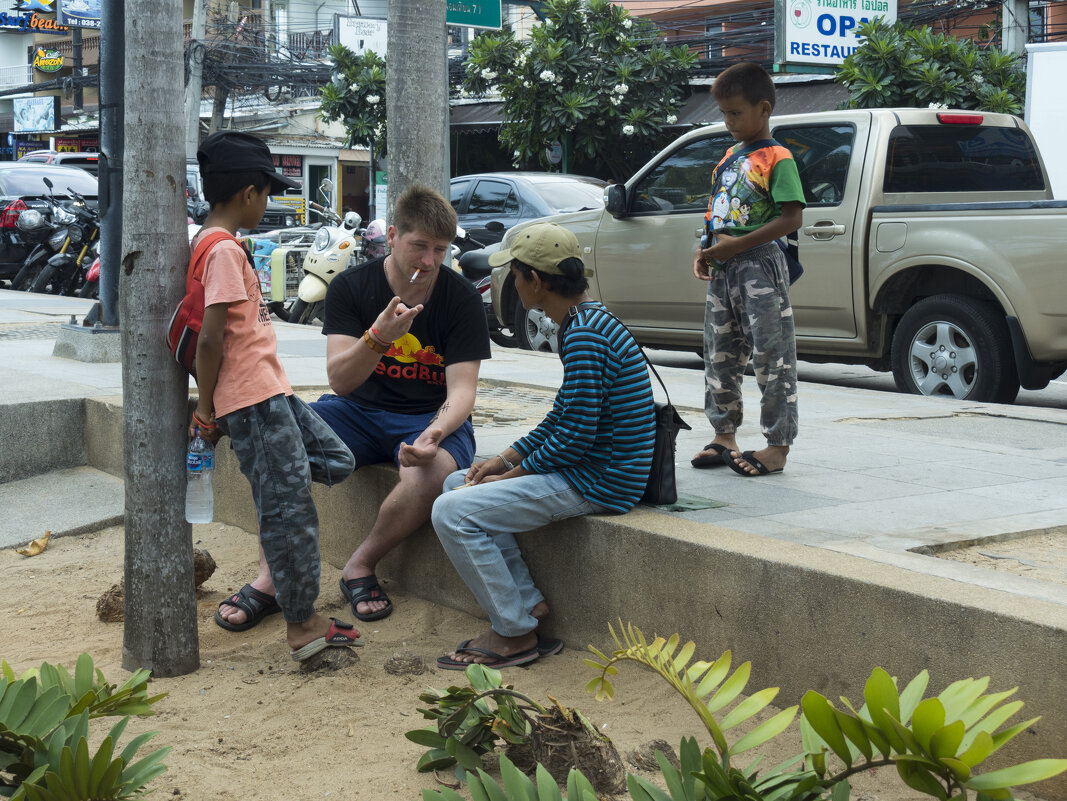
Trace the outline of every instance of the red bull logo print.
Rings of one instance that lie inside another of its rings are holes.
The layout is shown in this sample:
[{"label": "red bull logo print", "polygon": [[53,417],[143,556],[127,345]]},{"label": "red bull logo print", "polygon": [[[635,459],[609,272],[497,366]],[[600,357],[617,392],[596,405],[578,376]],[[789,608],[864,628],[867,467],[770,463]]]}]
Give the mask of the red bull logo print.
[{"label": "red bull logo print", "polygon": [[[445,383],[444,370],[444,357],[437,353],[434,346],[424,346],[413,334],[407,333],[393,342],[375,368],[376,373],[386,375],[391,378],[421,381],[437,385]],[[386,364],[386,359],[394,360],[395,364]]]}]

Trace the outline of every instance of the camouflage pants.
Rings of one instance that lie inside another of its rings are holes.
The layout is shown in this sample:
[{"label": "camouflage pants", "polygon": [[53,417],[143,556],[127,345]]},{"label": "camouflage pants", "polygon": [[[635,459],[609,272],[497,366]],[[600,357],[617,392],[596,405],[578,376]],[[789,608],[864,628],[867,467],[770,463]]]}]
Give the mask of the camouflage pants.
[{"label": "camouflage pants", "polygon": [[741,387],[743,374],[751,357],[761,395],[761,429],[769,445],[791,445],[798,431],[796,356],[793,314],[789,301],[787,268],[779,247],[773,241],[738,255],[713,272],[709,283],[705,316],[704,344],[706,389],[704,410],[716,433],[734,433],[741,425],[743,414]]},{"label": "camouflage pants", "polygon": [[250,482],[258,518],[260,540],[276,591],[276,596],[286,622],[303,622],[314,614],[320,581],[320,563],[318,517],[311,495],[311,481],[332,485],[344,479],[354,470],[355,462],[350,450],[305,402],[294,396],[277,395],[258,404],[240,409],[219,419],[219,425],[229,437],[242,472]]}]

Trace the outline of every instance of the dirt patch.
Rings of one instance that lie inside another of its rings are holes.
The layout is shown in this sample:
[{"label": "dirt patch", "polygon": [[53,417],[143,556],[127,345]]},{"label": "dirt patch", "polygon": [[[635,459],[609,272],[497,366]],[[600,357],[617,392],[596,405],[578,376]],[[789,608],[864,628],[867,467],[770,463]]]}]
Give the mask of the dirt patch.
[{"label": "dirt patch", "polygon": [[[434,659],[488,626],[485,621],[394,591],[395,613],[385,620],[358,625],[368,644],[335,670],[304,674],[289,657],[279,615],[242,634],[227,632],[212,623],[216,606],[255,574],[257,554],[255,536],[230,525],[193,526],[194,544],[214,556],[218,568],[199,592],[197,604],[201,669],[185,677],[153,680],[151,692],[168,692],[152,718],[131,721],[126,737],[151,729],[160,733],[149,745],[174,747],[166,761],[170,769],[152,784],[161,797],[221,801],[277,801],[281,799],[419,799],[422,790],[437,786],[432,775],[416,773],[414,765],[424,750],[403,737],[405,731],[423,726],[417,695],[425,688],[463,682],[462,674],[438,670]],[[53,540],[41,555],[26,558],[9,549],[0,553],[0,655],[19,672],[47,661],[72,667],[79,652],[88,651],[109,680],[121,683],[122,625],[97,619],[96,600],[122,576],[124,543],[122,528],[110,528],[90,534]],[[616,700],[599,704],[583,690],[593,672],[582,663],[586,643],[573,642],[562,653],[504,673],[515,687],[546,704],[549,693],[564,705],[580,709],[613,741],[624,758],[652,738],[661,738],[676,748],[682,736],[695,735],[702,746],[710,743],[694,712],[661,679],[635,666],[624,666],[615,678]],[[922,797],[902,785],[893,768],[884,768],[855,777],[853,796],[868,801],[908,801]],[[323,564],[320,610],[329,615],[352,620],[337,590],[338,569]],[[766,750],[763,765],[775,765],[800,749],[795,727]],[[712,643],[698,648],[700,658],[715,658],[727,646]],[[611,645],[606,628],[600,649]],[[642,774],[656,781],[659,773]]]},{"label": "dirt patch", "polygon": [[961,562],[1067,587],[1067,529],[1057,528],[1015,537],[986,540],[927,553],[938,558]]}]

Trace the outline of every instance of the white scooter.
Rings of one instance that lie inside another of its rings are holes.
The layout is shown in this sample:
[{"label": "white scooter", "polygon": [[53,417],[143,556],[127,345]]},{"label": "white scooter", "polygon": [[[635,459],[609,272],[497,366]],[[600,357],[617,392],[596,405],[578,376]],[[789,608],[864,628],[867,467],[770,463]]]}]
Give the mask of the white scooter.
[{"label": "white scooter", "polygon": [[[343,219],[331,209],[310,201],[307,207],[322,217],[324,224],[318,231],[303,261],[304,276],[298,286],[297,297],[287,314],[288,322],[300,324],[310,324],[313,320],[322,318],[326,293],[329,284],[335,276],[351,265],[362,261],[362,238],[360,228],[362,220],[359,214],[351,211],[346,213]],[[332,205],[330,194],[334,187],[333,182],[326,178],[319,187],[320,193],[328,204]]]}]

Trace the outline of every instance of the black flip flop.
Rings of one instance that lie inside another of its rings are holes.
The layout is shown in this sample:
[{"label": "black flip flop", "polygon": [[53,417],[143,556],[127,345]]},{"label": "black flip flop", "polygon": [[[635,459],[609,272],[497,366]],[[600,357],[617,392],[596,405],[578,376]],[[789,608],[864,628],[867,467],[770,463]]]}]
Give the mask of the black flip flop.
[{"label": "black flip flop", "polygon": [[740,475],[747,478],[763,476],[783,472],[783,468],[779,468],[774,470],[769,469],[754,456],[754,451],[745,451],[741,453],[740,459],[742,459],[757,470],[756,474],[749,473],[733,458],[728,453],[724,454],[722,458],[724,464]]},{"label": "black flip flop", "polygon": [[700,455],[691,460],[691,464],[694,468],[703,469],[718,467],[725,465],[724,456],[729,450],[724,446],[713,442],[706,445],[702,451],[713,451],[714,455],[708,454],[704,455]]}]

